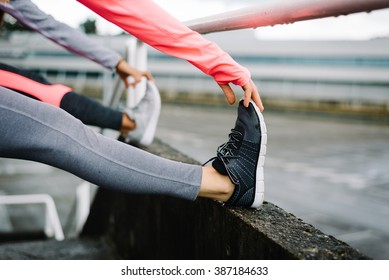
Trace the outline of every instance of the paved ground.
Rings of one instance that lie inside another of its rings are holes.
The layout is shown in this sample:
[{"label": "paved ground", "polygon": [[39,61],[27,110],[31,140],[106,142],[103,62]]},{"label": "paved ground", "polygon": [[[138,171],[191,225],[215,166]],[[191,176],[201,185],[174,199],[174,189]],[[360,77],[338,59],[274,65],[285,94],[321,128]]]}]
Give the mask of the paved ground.
[{"label": "paved ground", "polygon": [[[270,112],[265,112],[268,131],[268,151],[265,165],[266,199],[272,202],[325,232],[345,241],[369,256],[378,259],[389,259],[389,175],[388,171],[389,155],[389,127],[356,120]],[[159,138],[203,163],[213,155],[217,146],[227,140],[227,135],[235,120],[236,112],[231,109],[208,108],[164,105],[157,134]],[[74,204],[76,188],[82,181],[78,178],[60,170],[32,162],[0,159],[0,184],[1,192],[9,194],[47,192],[54,197],[65,233],[72,234],[74,214],[71,210]],[[5,207],[0,205],[0,232],[9,232],[15,230],[34,230],[43,228],[43,208],[36,206]]]}]

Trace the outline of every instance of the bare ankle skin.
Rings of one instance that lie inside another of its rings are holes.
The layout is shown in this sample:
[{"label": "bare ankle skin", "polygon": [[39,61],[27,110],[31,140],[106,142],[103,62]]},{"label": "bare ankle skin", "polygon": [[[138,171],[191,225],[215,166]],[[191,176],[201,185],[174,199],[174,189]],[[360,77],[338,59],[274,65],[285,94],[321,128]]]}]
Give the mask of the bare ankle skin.
[{"label": "bare ankle skin", "polygon": [[125,113],[123,113],[122,116],[122,122],[120,130],[120,132],[123,136],[127,136],[128,133],[136,128],[136,124],[134,120],[130,119],[128,115]]},{"label": "bare ankle skin", "polygon": [[223,175],[218,172],[211,166],[204,166],[202,170],[202,180],[200,188],[199,197],[209,198],[212,199],[223,202],[226,202],[232,195],[235,187],[228,176]]}]

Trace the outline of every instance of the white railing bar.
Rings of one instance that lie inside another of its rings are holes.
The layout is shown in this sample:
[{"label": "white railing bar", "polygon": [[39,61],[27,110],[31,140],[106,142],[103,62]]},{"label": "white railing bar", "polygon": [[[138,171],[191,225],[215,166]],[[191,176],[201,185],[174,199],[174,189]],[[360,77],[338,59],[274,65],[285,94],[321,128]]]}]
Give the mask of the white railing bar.
[{"label": "white railing bar", "polygon": [[[141,71],[147,71],[147,48],[145,43],[135,38],[130,38],[126,43],[126,59],[129,64],[130,65]],[[142,81],[134,88],[130,86],[127,90],[127,96],[126,105],[128,108],[132,108],[139,104],[140,101],[144,96],[146,89],[146,79],[142,77]],[[133,77],[129,77],[131,83],[133,81]]]},{"label": "white railing bar", "polygon": [[88,181],[84,181],[79,185],[77,186],[76,191],[76,205],[75,226],[75,231],[78,236],[81,232],[83,227],[88,217],[90,212],[91,198],[91,185]]},{"label": "white railing bar", "polygon": [[25,195],[0,195],[0,204],[9,205],[16,204],[44,204],[46,207],[46,219],[45,232],[47,236],[51,237],[53,233],[56,240],[61,241],[65,239],[64,235],[58,214],[53,198],[49,195],[45,194],[29,194]]},{"label": "white railing bar", "polygon": [[389,0],[289,0],[285,1],[273,1],[255,5],[249,7],[215,15],[201,18],[183,23],[193,30],[203,34],[215,32],[251,28],[266,26],[272,26],[282,24],[288,24],[300,21],[336,16],[344,15],[361,12],[369,12],[380,9],[389,8]]}]

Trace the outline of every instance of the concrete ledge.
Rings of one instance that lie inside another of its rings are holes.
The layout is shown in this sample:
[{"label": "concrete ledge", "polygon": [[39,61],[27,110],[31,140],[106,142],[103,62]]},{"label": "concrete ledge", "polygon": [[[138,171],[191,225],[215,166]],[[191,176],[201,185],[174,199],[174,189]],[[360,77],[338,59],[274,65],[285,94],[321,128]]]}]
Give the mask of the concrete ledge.
[{"label": "concrete ledge", "polygon": [[[191,202],[163,196],[141,195],[131,195],[113,192],[100,188],[91,210],[91,214],[85,226],[83,235],[104,235],[115,249],[119,257],[125,259],[367,259],[369,258],[345,243],[325,234],[294,216],[271,203],[267,202],[258,210],[242,209],[231,209],[222,207],[219,203],[204,199]],[[147,151],[172,159],[190,163],[196,162],[158,140]]]}]

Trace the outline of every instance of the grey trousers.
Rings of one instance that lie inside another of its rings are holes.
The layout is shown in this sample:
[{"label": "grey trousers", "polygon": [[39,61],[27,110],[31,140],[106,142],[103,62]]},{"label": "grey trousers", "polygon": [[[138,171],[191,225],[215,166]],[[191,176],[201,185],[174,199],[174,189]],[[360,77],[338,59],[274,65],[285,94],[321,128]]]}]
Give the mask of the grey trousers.
[{"label": "grey trousers", "polygon": [[202,173],[201,166],[187,164],[164,159],[97,133],[63,110],[48,104],[34,100],[0,86],[0,157],[31,160],[47,164],[69,172],[96,185],[114,190],[132,193],[157,194],[163,194],[190,200],[196,199],[200,188]]}]

